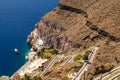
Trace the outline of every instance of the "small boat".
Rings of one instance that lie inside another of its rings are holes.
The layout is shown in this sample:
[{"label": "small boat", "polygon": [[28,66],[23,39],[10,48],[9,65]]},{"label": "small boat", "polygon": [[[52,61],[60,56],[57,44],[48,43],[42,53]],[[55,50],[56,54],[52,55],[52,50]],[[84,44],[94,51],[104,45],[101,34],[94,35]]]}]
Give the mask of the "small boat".
[{"label": "small boat", "polygon": [[19,52],[17,48],[14,49],[14,50],[17,55]]}]

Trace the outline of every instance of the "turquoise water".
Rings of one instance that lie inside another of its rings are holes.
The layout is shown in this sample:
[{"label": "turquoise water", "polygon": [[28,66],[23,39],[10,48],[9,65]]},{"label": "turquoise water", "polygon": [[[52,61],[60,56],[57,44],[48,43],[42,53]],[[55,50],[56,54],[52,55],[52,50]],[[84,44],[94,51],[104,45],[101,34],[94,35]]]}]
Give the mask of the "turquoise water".
[{"label": "turquoise water", "polygon": [[[52,10],[52,9],[56,7],[59,1],[60,0],[0,0],[0,76],[3,75],[11,76],[14,72],[18,70],[26,61],[25,59],[25,55],[27,54],[30,49],[30,47],[26,42],[27,37],[34,28],[34,24],[38,22],[41,18],[43,16],[48,12]],[[20,52],[17,56],[14,52],[14,48],[18,48]]]}]

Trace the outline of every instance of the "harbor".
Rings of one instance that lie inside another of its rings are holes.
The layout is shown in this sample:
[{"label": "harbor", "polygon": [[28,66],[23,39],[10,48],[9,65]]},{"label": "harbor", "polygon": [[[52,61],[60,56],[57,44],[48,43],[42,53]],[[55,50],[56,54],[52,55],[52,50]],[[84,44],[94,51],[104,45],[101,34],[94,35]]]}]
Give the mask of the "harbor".
[{"label": "harbor", "polygon": [[32,71],[33,71],[42,66],[42,64],[46,62],[47,60],[48,59],[43,59],[40,58],[36,59],[32,61],[28,61],[18,70],[11,76],[11,78],[12,80],[16,73],[17,73],[21,76],[19,77],[23,77],[25,75],[23,74],[32,73]]}]

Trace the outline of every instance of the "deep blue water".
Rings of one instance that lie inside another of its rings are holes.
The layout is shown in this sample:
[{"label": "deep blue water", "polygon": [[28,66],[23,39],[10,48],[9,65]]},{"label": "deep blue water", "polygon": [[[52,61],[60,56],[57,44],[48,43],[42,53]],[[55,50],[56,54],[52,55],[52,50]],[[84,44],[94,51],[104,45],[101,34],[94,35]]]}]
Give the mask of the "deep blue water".
[{"label": "deep blue water", "polygon": [[[30,49],[31,48],[27,45],[26,40],[28,35],[34,28],[34,24],[38,22],[41,18],[43,16],[48,12],[55,8],[58,4],[59,0],[0,0],[0,76],[2,75],[6,75],[10,76],[17,70],[26,62],[25,57],[26,53],[27,54]],[[20,52],[17,56],[14,52],[14,48],[18,48]]]}]

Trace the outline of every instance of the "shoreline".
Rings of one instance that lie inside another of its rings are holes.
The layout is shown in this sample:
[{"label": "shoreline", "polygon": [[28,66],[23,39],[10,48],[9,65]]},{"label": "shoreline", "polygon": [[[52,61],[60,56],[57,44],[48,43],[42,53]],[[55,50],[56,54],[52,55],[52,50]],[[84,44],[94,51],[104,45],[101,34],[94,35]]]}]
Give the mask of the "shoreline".
[{"label": "shoreline", "polygon": [[16,73],[19,73],[21,71],[32,62],[30,61],[28,61],[18,69],[10,78],[12,79]]},{"label": "shoreline", "polygon": [[[12,79],[16,73],[18,73],[23,70],[26,66],[27,66],[32,62],[29,60],[27,61],[16,71],[10,76],[10,79]],[[30,54],[31,50],[30,48],[27,52],[26,51],[24,57],[26,58],[26,56],[28,56]],[[25,59],[25,60],[26,60],[26,59]]]},{"label": "shoreline", "polygon": [[43,59],[39,57],[35,59],[31,59],[31,57],[33,57],[32,53],[33,53],[35,52],[31,51],[28,53],[28,57],[30,57],[30,60],[29,58],[28,61],[23,65],[11,76],[10,75],[10,79],[13,79],[16,73],[17,74],[18,73],[21,78],[22,76],[23,78],[24,74],[31,73],[35,70],[43,65],[43,63],[44,63],[49,60],[45,59]]}]

